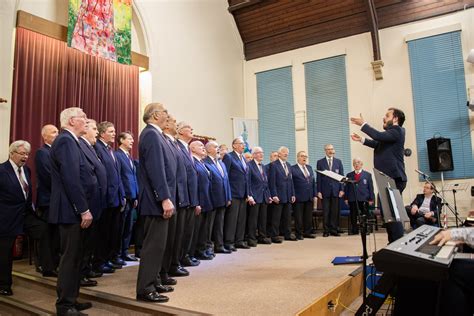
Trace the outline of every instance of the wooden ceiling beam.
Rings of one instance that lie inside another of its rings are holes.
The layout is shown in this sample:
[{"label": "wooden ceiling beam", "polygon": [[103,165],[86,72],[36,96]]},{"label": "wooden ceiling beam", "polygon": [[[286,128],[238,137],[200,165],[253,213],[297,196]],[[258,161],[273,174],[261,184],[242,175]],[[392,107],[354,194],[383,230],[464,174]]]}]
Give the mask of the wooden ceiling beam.
[{"label": "wooden ceiling beam", "polygon": [[230,13],[234,13],[236,11],[247,7],[252,6],[261,2],[261,0],[229,0],[229,5],[228,10]]}]

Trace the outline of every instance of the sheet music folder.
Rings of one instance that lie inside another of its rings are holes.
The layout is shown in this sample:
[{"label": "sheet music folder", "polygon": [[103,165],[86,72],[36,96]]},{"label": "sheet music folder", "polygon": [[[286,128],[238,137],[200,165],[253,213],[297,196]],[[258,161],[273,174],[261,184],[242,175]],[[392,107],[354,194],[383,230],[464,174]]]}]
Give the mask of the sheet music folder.
[{"label": "sheet music folder", "polygon": [[383,216],[385,222],[391,222],[395,221],[408,222],[410,221],[406,212],[404,204],[399,190],[396,188],[395,181],[391,178],[375,168],[373,170],[379,194],[380,199],[381,209]]}]

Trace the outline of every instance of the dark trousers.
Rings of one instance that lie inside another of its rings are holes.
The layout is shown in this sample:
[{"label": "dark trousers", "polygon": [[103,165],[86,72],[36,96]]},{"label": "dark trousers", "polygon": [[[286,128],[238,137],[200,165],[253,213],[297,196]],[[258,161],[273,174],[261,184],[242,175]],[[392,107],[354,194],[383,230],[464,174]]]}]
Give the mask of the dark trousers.
[{"label": "dark trousers", "polygon": [[39,216],[43,213],[36,214],[28,211],[25,216],[24,229],[27,234],[37,243],[38,248],[34,253],[35,265],[37,268],[41,267],[43,271],[48,272],[56,269],[59,259],[53,250],[53,242],[55,226],[49,224]]},{"label": "dark trousers", "polygon": [[0,289],[11,289],[12,283],[12,272],[13,252],[13,248],[16,238],[17,237],[0,237]]},{"label": "dark trousers", "polygon": [[191,244],[189,251],[187,254],[191,257],[194,257],[196,254],[196,252],[199,240],[199,234],[201,229],[202,223],[206,213],[201,212],[200,214],[194,217],[194,226]]},{"label": "dark trousers", "polygon": [[288,202],[289,203],[286,203],[282,204],[281,218],[280,223],[280,234],[282,234],[285,238],[286,239],[290,238],[291,234],[292,234],[291,229],[291,218],[292,204]]},{"label": "dark trousers", "polygon": [[93,220],[92,224],[83,232],[83,239],[84,244],[83,257],[81,267],[81,277],[86,277],[92,269],[92,259],[96,248],[98,237],[97,239],[98,233],[98,222]]},{"label": "dark trousers", "polygon": [[108,208],[104,209],[98,222],[98,237],[96,250],[94,256],[94,267],[98,267],[115,258],[119,252],[120,248],[120,223],[121,213],[120,211],[121,207],[116,207],[112,208]]},{"label": "dark trousers", "polygon": [[214,242],[215,247],[218,248],[223,247],[224,243],[224,221],[226,209],[225,207],[220,207],[215,209],[214,208],[215,218],[213,228],[212,238]]},{"label": "dark trousers", "polygon": [[186,209],[185,208],[184,222],[185,222],[184,226],[182,246],[181,254],[180,259],[182,259],[189,254],[191,249],[192,243],[194,236],[194,228],[196,221],[197,216],[195,214],[195,207],[190,207]]},{"label": "dark trousers", "polygon": [[471,260],[458,260],[454,259],[450,267],[449,278],[445,283],[443,287],[443,290],[440,315],[453,316],[472,316],[474,312],[473,304],[472,304],[474,297],[474,262]]},{"label": "dark trousers", "polygon": [[267,228],[267,216],[268,204],[264,203],[260,203],[259,207],[258,218],[257,228],[258,230],[258,240],[262,240],[268,237]]},{"label": "dark trousers", "polygon": [[132,235],[133,221],[133,215],[134,211],[133,204],[133,200],[127,200],[124,210],[121,214],[120,219],[120,243],[119,247],[120,251],[118,255],[124,258],[128,253],[128,248],[129,248]]},{"label": "dark trousers", "polygon": [[257,232],[258,221],[259,217],[260,205],[266,203],[258,203],[251,206],[249,204],[248,208],[247,227],[247,240],[250,241],[256,242],[257,240],[256,234]]},{"label": "dark trousers", "polygon": [[214,245],[212,235],[215,222],[216,213],[214,209],[210,211],[208,216],[209,216],[207,228],[208,229],[207,234],[207,240],[206,242],[207,248],[214,249]]},{"label": "dark trousers", "polygon": [[[387,232],[388,238],[389,243],[390,243],[404,236],[404,227],[402,222],[392,221],[394,222],[389,222],[385,223],[385,227]],[[396,186],[396,187],[400,192],[401,195],[406,186],[406,182],[402,181],[401,178],[396,178],[394,179]],[[381,203],[378,204],[381,205]],[[380,213],[383,214],[383,212]]]},{"label": "dark trousers", "polygon": [[312,234],[312,224],[313,200],[303,202],[297,202],[293,204],[293,211],[295,223],[295,228],[296,236],[299,237],[303,236],[305,234]]},{"label": "dark trousers", "polygon": [[350,214],[351,233],[356,234],[360,233],[359,232],[359,228],[358,223],[359,210],[361,213],[361,215],[365,215],[367,216],[369,215],[368,210],[368,202],[366,201],[357,201],[357,204],[354,200],[353,202],[349,202]]},{"label": "dark trousers", "polygon": [[57,293],[58,297],[56,303],[57,312],[60,314],[71,308],[73,308],[79,294],[79,287],[80,273],[83,256],[84,246],[84,238],[87,231],[80,227],[80,223],[74,224],[60,224],[59,227],[61,250],[62,255],[60,260],[57,283]]},{"label": "dark trousers", "polygon": [[339,197],[324,197],[322,200],[323,209],[324,229],[324,233],[337,233],[339,224],[339,220],[340,204]]},{"label": "dark trousers", "polygon": [[[241,211],[241,209],[246,209],[246,203],[245,199],[237,199],[233,198],[231,204],[227,210],[224,220],[224,242],[225,246],[230,246],[235,244],[237,236],[237,231],[239,229],[238,233],[241,234],[242,242],[244,237],[245,231],[245,226],[243,233],[239,227],[238,229],[239,222],[239,218],[242,222],[245,211]],[[240,225],[245,225],[245,220],[243,224],[240,221]]]},{"label": "dark trousers", "polygon": [[169,271],[171,266],[171,262],[175,244],[175,238],[177,222],[177,214],[175,214],[169,219],[168,220],[168,230],[166,246],[165,251],[163,256],[163,260],[162,267],[160,273],[163,274],[167,274]]},{"label": "dark trousers", "polygon": [[247,221],[247,203],[245,199],[242,199],[239,205],[237,221],[236,229],[235,242],[237,244],[244,242],[245,238],[246,227]]},{"label": "dark trousers", "polygon": [[143,216],[144,237],[143,244],[140,254],[140,261],[137,280],[137,295],[143,295],[155,291],[155,286],[158,274],[162,267],[163,258],[166,247],[168,232],[168,228],[169,220],[164,219],[160,216]]},{"label": "dark trousers", "polygon": [[206,212],[202,212],[200,216],[201,217],[200,221],[200,225],[199,232],[197,238],[196,251],[197,249],[198,253],[203,253],[207,250],[208,246],[209,234],[209,228],[211,224],[211,220],[213,220],[213,217],[210,211]]},{"label": "dark trousers", "polygon": [[413,216],[409,210],[408,212],[408,216],[410,220],[410,223],[411,227],[417,228],[423,225],[428,225],[439,226],[438,223],[438,221],[433,222],[431,219],[426,219],[423,214],[417,213],[414,215]]},{"label": "dark trousers", "polygon": [[134,232],[134,249],[135,255],[136,257],[140,257],[140,252],[143,244],[144,234],[144,219],[137,211],[137,218],[134,227],[133,226]]},{"label": "dark trousers", "polygon": [[170,269],[172,270],[178,268],[180,265],[180,260],[182,253],[183,237],[185,225],[186,211],[187,208],[178,208],[176,216],[176,227],[174,239],[174,244],[171,259]]},{"label": "dark trousers", "polygon": [[283,204],[279,203],[281,204],[272,204],[270,215],[268,230],[270,237],[274,238],[279,236],[280,234],[280,224],[283,206]]}]

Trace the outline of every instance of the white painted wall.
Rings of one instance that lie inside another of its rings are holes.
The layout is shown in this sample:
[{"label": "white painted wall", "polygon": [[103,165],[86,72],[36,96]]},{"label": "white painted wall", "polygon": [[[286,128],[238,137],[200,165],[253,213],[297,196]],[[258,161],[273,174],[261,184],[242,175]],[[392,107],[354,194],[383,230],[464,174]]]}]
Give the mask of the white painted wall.
[{"label": "white painted wall", "polygon": [[[382,60],[386,63],[383,69],[384,80],[378,81],[374,80],[371,66],[372,56],[372,45],[369,33],[362,34],[312,46],[253,60],[244,63],[245,116],[251,118],[258,118],[256,83],[256,72],[267,70],[289,65],[293,65],[293,76],[295,111],[305,110],[306,106],[303,63],[346,53],[346,63],[349,109],[349,116],[356,116],[362,113],[365,119],[373,126],[381,128],[383,115],[388,107],[393,106],[401,108],[407,116],[407,120],[404,126],[407,130],[406,147],[413,149],[413,155],[405,160],[407,173],[409,180],[404,196],[406,202],[410,202],[416,194],[420,192],[422,184],[418,180],[417,174],[413,171],[418,167],[417,161],[416,140],[408,51],[405,39],[407,35],[451,25],[460,24],[462,28],[463,54],[466,58],[470,50],[474,46],[474,8],[465,11],[440,17],[381,30],[380,35]],[[374,167],[372,161],[373,155],[372,150],[357,143],[351,142],[352,157],[361,157],[365,162],[366,169],[370,170]],[[458,207],[464,211],[472,207],[470,192],[460,192],[458,196]],[[296,131],[297,150],[307,150],[307,131]],[[474,66],[466,62],[465,67],[467,87],[474,86]],[[312,165],[325,154],[321,147],[320,157],[310,157]],[[357,132],[358,128],[352,125],[351,132]],[[461,180],[456,182],[472,182],[472,180]],[[448,200],[452,202],[452,195],[448,194]],[[471,119],[473,129],[474,123]]]},{"label": "white painted wall", "polygon": [[[132,24],[132,50],[150,56],[150,70],[140,74],[140,113],[146,104],[152,101],[162,102],[177,119],[189,121],[193,126],[197,134],[217,137],[219,141],[228,143],[232,137],[231,116],[243,116],[243,51],[242,44],[232,17],[228,12],[226,1],[216,0],[135,0]],[[2,46],[0,53],[0,65],[1,73],[0,96],[11,99],[12,66],[14,47],[14,27],[16,19],[16,10],[22,10],[63,25],[67,25],[67,0],[2,0],[0,6],[0,42]],[[9,103],[0,105],[0,160],[7,159],[11,108]]]}]

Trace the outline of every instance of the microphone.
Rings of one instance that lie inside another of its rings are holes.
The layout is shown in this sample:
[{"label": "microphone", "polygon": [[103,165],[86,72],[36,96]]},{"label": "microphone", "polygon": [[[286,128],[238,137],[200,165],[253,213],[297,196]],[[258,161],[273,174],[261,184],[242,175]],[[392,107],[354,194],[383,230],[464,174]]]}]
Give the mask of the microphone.
[{"label": "microphone", "polygon": [[430,176],[417,169],[415,169],[415,172],[422,176],[423,176],[424,179],[430,179]]}]

